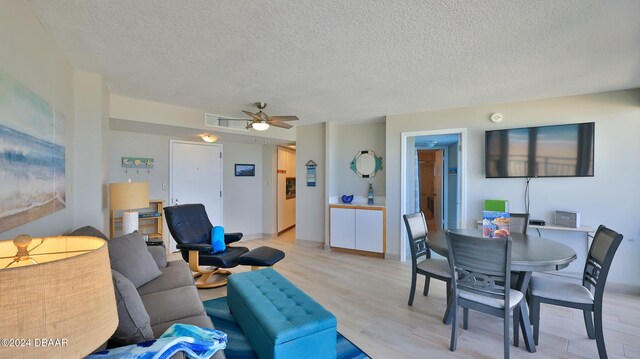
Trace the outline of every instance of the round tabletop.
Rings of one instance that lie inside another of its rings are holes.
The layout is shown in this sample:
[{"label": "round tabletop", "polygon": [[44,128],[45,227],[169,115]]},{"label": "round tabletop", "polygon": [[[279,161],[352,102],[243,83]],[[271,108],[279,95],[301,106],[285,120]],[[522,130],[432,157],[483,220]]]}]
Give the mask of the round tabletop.
[{"label": "round tabletop", "polygon": [[[512,262],[511,271],[522,272],[545,271],[564,269],[566,267],[577,258],[576,252],[566,245],[555,241],[543,238],[516,233],[511,233],[512,243],[512,251],[511,256]],[[430,247],[433,251],[445,257],[448,255],[448,248],[444,230],[428,235]],[[482,237],[482,230],[474,229],[451,229],[452,232],[464,235],[471,236]]]}]

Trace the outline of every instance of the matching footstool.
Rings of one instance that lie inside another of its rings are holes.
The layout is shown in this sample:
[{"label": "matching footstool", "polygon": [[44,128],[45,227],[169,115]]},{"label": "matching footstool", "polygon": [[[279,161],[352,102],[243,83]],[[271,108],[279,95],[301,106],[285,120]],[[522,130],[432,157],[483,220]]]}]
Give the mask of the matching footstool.
[{"label": "matching footstool", "polygon": [[227,291],[229,307],[260,359],[309,358],[336,358],[336,328],[337,322],[335,316],[270,267],[262,270],[232,274],[229,278]]},{"label": "matching footstool", "polygon": [[270,267],[285,257],[285,253],[282,251],[271,247],[263,246],[254,249],[240,256],[238,260],[239,265],[244,265],[251,266],[253,271],[258,267]]}]

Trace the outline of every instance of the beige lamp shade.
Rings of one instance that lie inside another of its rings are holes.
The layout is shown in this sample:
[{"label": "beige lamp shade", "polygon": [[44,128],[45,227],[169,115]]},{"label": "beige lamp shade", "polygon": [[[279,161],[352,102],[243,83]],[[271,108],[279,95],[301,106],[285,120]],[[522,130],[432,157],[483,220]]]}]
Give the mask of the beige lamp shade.
[{"label": "beige lamp shade", "polygon": [[145,182],[126,182],[124,183],[113,183],[109,184],[110,209],[113,210],[129,210],[149,207],[148,194],[148,184]]},{"label": "beige lamp shade", "polygon": [[4,344],[0,348],[0,357],[15,358],[80,358],[89,354],[102,345],[114,332],[118,323],[118,317],[106,241],[93,237],[58,237],[32,238],[28,236],[19,236],[14,240],[0,240],[0,340],[14,340],[14,346]]}]

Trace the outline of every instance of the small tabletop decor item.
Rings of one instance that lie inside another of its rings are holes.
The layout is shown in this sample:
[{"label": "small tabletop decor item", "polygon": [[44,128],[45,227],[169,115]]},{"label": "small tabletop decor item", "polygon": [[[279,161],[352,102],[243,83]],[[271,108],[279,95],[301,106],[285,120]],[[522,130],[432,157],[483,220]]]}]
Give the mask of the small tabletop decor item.
[{"label": "small tabletop decor item", "polygon": [[349,204],[353,201],[354,195],[342,195],[341,198],[342,202],[348,204]]}]

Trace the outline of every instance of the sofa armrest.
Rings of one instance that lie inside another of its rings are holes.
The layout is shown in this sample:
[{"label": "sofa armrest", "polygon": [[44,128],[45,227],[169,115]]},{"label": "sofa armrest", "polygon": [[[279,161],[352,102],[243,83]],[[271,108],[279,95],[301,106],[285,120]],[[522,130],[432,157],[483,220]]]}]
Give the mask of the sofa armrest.
[{"label": "sofa armrest", "polygon": [[213,249],[212,245],[208,243],[184,243],[180,244],[181,243],[177,244],[176,248],[180,250],[192,250],[200,252],[206,252],[210,253],[214,250]]},{"label": "sofa armrest", "polygon": [[233,233],[226,233],[224,234],[224,238],[225,244],[228,244],[233,243],[238,241],[243,237],[243,233],[237,232]]},{"label": "sofa armrest", "polygon": [[147,248],[151,254],[159,269],[160,268],[166,268],[167,264],[166,249],[164,245],[156,245],[152,246],[148,246]]}]

